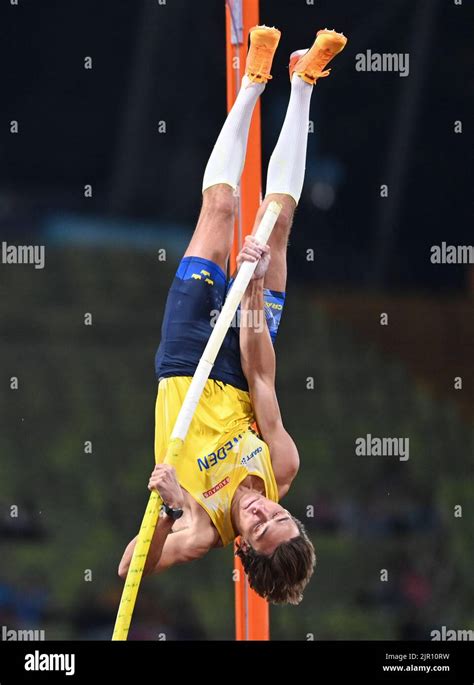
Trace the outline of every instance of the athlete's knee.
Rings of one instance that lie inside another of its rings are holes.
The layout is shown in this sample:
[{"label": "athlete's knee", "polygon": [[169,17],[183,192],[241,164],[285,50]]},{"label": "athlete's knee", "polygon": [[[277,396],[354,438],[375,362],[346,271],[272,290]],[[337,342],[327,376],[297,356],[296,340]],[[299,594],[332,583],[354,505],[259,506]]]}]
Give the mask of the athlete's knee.
[{"label": "athlete's knee", "polygon": [[224,219],[233,219],[237,208],[237,200],[232,187],[226,184],[217,184],[206,189],[203,194],[203,209],[206,213],[210,213]]},{"label": "athlete's knee", "polygon": [[271,239],[274,247],[279,247],[286,250],[293,223],[296,204],[292,198],[288,196],[284,196],[284,200],[280,202],[282,208],[274,228]]},{"label": "athlete's knee", "polygon": [[277,201],[281,206],[281,210],[279,215],[272,235],[275,236],[275,240],[286,244],[292,226],[296,207],[296,203],[290,195],[282,194],[271,194],[266,197],[262,207],[262,212],[264,212],[266,208],[271,201]]},{"label": "athlete's knee", "polygon": [[284,239],[288,239],[291,229],[293,222],[294,217],[295,207],[288,204],[283,205],[283,206],[275,226],[276,231],[276,235],[280,236]]}]

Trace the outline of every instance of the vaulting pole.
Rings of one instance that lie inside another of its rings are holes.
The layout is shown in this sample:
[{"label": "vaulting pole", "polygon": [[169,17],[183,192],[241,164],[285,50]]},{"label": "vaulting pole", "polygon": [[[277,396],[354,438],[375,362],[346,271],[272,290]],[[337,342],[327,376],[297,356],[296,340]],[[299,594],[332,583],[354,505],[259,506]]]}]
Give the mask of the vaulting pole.
[{"label": "vaulting pole", "polygon": [[[239,199],[239,210],[235,228],[233,248],[231,256],[231,272],[235,269],[235,261],[244,237],[252,232],[254,221],[262,199],[261,124],[260,101],[255,108],[249,135],[245,168],[241,179]],[[244,72],[247,52],[249,29],[259,24],[259,0],[226,0],[226,44],[227,66],[227,107],[230,112],[239,91]],[[236,640],[269,640],[269,608],[267,602],[250,589],[240,559],[235,557],[234,570],[235,590]]]}]

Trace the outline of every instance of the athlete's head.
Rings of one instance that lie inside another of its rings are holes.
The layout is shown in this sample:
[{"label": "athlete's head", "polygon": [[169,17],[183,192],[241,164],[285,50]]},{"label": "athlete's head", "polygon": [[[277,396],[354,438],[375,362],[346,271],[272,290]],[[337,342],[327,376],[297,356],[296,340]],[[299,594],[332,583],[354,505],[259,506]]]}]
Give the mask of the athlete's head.
[{"label": "athlete's head", "polygon": [[260,595],[275,604],[299,604],[302,598],[304,589],[313,573],[316,560],[314,548],[305,531],[303,524],[280,505],[257,493],[248,493],[240,499],[235,519],[242,539],[236,553],[241,559],[251,587]]}]

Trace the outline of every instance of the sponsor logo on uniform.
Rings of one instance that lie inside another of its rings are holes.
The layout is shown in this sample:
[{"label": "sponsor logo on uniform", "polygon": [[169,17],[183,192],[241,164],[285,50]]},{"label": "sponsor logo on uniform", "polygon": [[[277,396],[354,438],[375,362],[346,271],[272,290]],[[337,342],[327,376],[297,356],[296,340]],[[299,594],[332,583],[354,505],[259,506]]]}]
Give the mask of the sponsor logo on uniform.
[{"label": "sponsor logo on uniform", "polygon": [[197,465],[200,471],[207,470],[215,466],[218,462],[226,459],[229,453],[239,442],[243,438],[242,434],[239,434],[227,442],[215,452],[210,453],[202,458],[197,458]]},{"label": "sponsor logo on uniform", "polygon": [[230,477],[227,477],[221,481],[212,488],[202,493],[205,498],[206,498],[210,497],[223,488],[227,485],[228,485],[230,481]]},{"label": "sponsor logo on uniform", "polygon": [[241,462],[242,465],[245,465],[252,459],[262,452],[262,446],[260,446],[254,450],[249,454],[242,457]]}]

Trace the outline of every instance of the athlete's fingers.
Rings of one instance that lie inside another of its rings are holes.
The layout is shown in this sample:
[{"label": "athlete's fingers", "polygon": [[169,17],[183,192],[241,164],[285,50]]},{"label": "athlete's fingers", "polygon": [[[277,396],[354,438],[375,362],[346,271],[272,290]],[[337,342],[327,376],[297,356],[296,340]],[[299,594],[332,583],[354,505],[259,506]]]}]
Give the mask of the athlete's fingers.
[{"label": "athlete's fingers", "polygon": [[244,261],[247,262],[254,263],[258,262],[259,258],[252,255],[244,254],[243,253],[241,261],[244,262]]},{"label": "athlete's fingers", "polygon": [[246,251],[242,250],[238,258],[239,261],[248,261],[252,262],[256,261],[260,258],[259,257]]},{"label": "athlete's fingers", "polygon": [[261,246],[260,242],[256,240],[252,237],[250,236],[246,236],[246,237],[243,244],[243,249],[248,248],[253,248],[257,249]]},{"label": "athlete's fingers", "polygon": [[248,235],[246,236],[245,237],[245,244],[258,245],[256,246],[260,245],[260,243],[256,238],[254,235]]},{"label": "athlete's fingers", "polygon": [[242,251],[244,254],[248,254],[251,255],[257,259],[261,258],[262,252],[257,246],[246,245],[243,249]]},{"label": "athlete's fingers", "polygon": [[243,257],[248,261],[257,261],[260,259],[260,255],[257,254],[252,252],[247,252],[247,251],[243,253]]},{"label": "athlete's fingers", "polygon": [[250,235],[245,237],[245,243],[244,247],[248,246],[254,248],[260,253],[268,252],[270,249],[268,245],[260,243],[253,235]]},{"label": "athlete's fingers", "polygon": [[269,245],[265,244],[255,243],[256,244],[249,245],[244,248],[245,249],[249,248],[249,250],[253,253],[254,253],[258,254],[259,258],[263,257],[265,255],[270,253],[270,249]]},{"label": "athlete's fingers", "polygon": [[155,466],[154,471],[156,473],[172,472],[174,471],[174,467],[169,464],[161,463],[160,463]]}]

